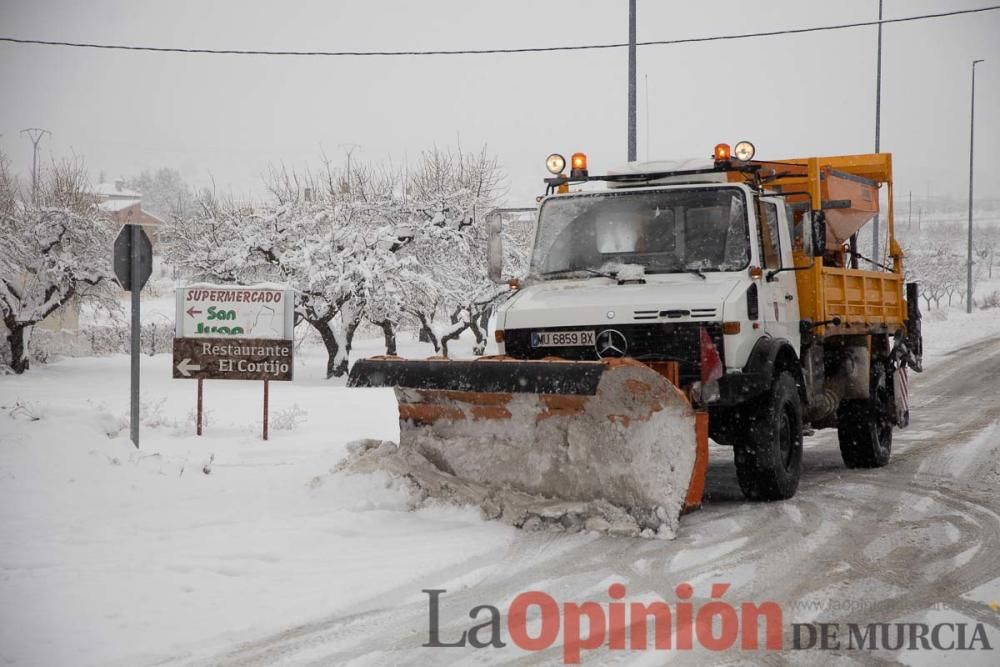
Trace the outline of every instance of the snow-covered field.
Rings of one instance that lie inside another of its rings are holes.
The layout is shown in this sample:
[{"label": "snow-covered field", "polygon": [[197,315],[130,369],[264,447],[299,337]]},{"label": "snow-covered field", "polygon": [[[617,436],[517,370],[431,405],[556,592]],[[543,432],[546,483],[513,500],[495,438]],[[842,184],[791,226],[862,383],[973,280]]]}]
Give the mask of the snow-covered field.
[{"label": "snow-covered field", "polygon": [[[408,512],[409,496],[382,477],[330,476],[330,470],[345,454],[345,444],[361,437],[398,438],[395,403],[390,390],[347,390],[341,381],[321,380],[324,358],[317,349],[299,357],[294,383],[272,383],[270,440],[261,440],[262,392],[259,382],[205,382],[206,429],[202,438],[194,435],[195,382],[170,380],[170,356],[143,357],[143,428],[138,452],[128,439],[128,357],[69,359],[36,368],[23,377],[0,377],[0,626],[0,662],[23,664],[146,664],[206,643],[223,645],[314,616],[348,610],[356,599],[412,579],[416,573],[493,549],[510,538],[511,528],[480,522],[477,511],[445,507]],[[427,355],[427,345],[413,346],[403,351]]]},{"label": "snow-covered field", "polygon": [[[449,566],[502,552],[518,538],[514,528],[481,520],[475,510],[436,505],[411,511],[412,498],[386,477],[331,475],[331,468],[344,457],[348,441],[366,437],[394,439],[398,436],[394,398],[389,390],[347,390],[341,380],[322,380],[324,357],[319,349],[305,347],[297,359],[295,382],[271,384],[271,440],[261,441],[261,384],[238,382],[206,382],[207,425],[203,437],[194,436],[195,383],[170,379],[169,356],[144,357],[142,448],[135,451],[128,439],[128,357],[64,359],[34,368],[24,376],[0,377],[0,665],[141,665],[204,659],[245,642],[320,618],[341,617],[366,610],[357,605],[400,588],[411,591],[398,604],[420,599],[429,573],[436,587],[454,590],[474,585],[481,574],[449,575]],[[954,308],[945,319],[924,319],[929,373],[937,372],[943,354],[1000,333],[1000,310],[978,311],[969,316]],[[400,354],[427,357],[430,347],[403,339]],[[380,340],[363,340],[355,347],[357,357],[378,353]],[[588,536],[565,536],[565,545],[585,544]],[[471,341],[462,340],[457,351],[467,353]]]}]

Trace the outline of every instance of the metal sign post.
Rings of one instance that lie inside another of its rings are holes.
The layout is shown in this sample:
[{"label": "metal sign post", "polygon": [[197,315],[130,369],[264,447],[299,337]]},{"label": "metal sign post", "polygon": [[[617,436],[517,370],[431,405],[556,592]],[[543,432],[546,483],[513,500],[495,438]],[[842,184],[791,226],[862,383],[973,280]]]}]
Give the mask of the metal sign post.
[{"label": "metal sign post", "polygon": [[264,441],[268,441],[268,434],[269,396],[269,380],[265,379],[263,383],[263,417],[262,438]]},{"label": "metal sign post", "polygon": [[123,288],[131,292],[131,315],[130,338],[131,369],[130,378],[130,437],[135,447],[139,448],[140,368],[140,337],[141,333],[140,292],[151,274],[152,266],[152,249],[150,241],[144,230],[139,225],[129,224],[123,226],[114,244],[113,264],[117,279]]},{"label": "metal sign post", "polygon": [[198,377],[197,386],[197,397],[196,420],[196,433],[199,437],[202,435],[203,413],[203,379]]},{"label": "metal sign post", "polygon": [[131,289],[131,327],[130,334],[131,376],[130,437],[135,447],[139,449],[140,374],[140,340],[141,328],[140,305],[141,277],[139,256],[140,250],[139,234],[143,233],[137,225],[131,225],[131,241],[130,284],[138,287]]}]

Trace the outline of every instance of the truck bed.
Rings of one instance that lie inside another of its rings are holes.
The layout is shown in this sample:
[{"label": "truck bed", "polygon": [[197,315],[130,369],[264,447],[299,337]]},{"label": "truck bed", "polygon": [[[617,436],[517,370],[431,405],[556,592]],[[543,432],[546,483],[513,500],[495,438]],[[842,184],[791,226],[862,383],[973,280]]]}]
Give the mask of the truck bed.
[{"label": "truck bed", "polygon": [[828,322],[836,318],[840,319],[840,325],[827,324],[814,328],[815,333],[822,335],[841,335],[871,333],[893,333],[904,326],[906,315],[906,305],[903,296],[903,277],[898,273],[816,265],[813,269],[798,272],[797,285],[801,301],[801,317],[814,322]]}]

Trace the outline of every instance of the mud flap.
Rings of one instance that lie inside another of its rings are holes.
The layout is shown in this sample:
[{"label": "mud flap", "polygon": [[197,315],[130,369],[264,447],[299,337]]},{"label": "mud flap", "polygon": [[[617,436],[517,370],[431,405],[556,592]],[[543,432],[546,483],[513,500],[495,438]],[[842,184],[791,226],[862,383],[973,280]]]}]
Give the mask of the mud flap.
[{"label": "mud flap", "polygon": [[909,423],[909,410],[908,379],[906,365],[896,368],[893,374],[893,390],[895,405],[895,424],[901,428],[905,428]]}]

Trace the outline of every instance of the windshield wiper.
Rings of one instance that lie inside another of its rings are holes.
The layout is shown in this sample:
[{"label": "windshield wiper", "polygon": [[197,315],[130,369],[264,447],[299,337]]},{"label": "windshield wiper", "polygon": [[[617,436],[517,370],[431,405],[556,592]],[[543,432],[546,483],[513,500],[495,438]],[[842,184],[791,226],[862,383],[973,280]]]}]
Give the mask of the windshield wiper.
[{"label": "windshield wiper", "polygon": [[646,268],[657,269],[664,269],[671,272],[683,271],[695,275],[704,280],[707,280],[707,276],[703,273],[702,269],[695,267],[681,267],[675,264],[676,265],[655,265]]},{"label": "windshield wiper", "polygon": [[539,274],[540,276],[545,277],[563,274],[582,272],[590,273],[592,275],[609,278],[609,279],[618,280],[615,274],[600,271],[583,267],[580,268],[564,269],[549,271]]}]

